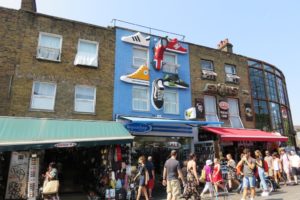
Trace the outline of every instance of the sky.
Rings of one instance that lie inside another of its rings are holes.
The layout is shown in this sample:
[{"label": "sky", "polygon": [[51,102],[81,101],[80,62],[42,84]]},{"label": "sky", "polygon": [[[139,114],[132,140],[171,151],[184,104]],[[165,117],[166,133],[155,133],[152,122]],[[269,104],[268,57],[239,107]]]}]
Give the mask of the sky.
[{"label": "sky", "polygon": [[[149,1],[127,0],[36,0],[37,8],[37,12],[88,23],[106,27],[111,25],[111,19],[118,19],[142,25],[180,34],[185,35],[185,41],[209,47],[216,48],[219,41],[228,38],[233,45],[233,49],[234,53],[265,61],[279,68],[284,74],[286,79],[290,104],[294,125],[300,125],[300,11],[300,0],[294,0],[285,1],[279,0],[253,0],[249,1],[235,0],[188,0],[184,1],[176,0],[153,0]],[[0,6],[17,9],[20,8],[21,0],[0,0]],[[124,26],[124,24],[118,24],[117,25]]]}]

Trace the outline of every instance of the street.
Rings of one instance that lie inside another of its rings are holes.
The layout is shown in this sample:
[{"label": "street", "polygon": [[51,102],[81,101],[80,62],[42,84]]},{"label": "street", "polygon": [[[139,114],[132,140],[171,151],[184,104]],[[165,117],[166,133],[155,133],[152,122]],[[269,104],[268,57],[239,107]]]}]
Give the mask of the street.
[{"label": "street", "polygon": [[[279,188],[277,191],[271,193],[270,196],[266,197],[261,197],[260,194],[261,193],[259,190],[255,199],[256,200],[300,200],[300,185],[295,185],[297,186],[282,186],[280,190]],[[228,200],[240,200],[242,195],[241,194],[231,193],[230,193],[228,197]],[[166,197],[156,198],[155,197],[152,199],[159,200],[166,200]],[[214,198],[209,198],[209,196],[208,195],[203,198],[205,200],[216,199]],[[218,200],[222,200],[224,199],[223,197],[219,197]],[[249,200],[250,198],[246,199]]]}]

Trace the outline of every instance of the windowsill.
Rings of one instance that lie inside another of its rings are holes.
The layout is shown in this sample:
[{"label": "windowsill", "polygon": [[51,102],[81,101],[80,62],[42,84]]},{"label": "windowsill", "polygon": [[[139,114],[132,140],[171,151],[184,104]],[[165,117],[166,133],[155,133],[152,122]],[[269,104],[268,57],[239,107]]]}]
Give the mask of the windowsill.
[{"label": "windowsill", "polygon": [[36,57],[36,59],[40,60],[43,61],[41,60],[48,61],[59,63],[62,61],[60,60],[54,60],[40,57]]},{"label": "windowsill", "polygon": [[197,78],[203,80],[216,81],[218,79],[214,78],[216,79],[212,79],[200,77],[201,78]]},{"label": "windowsill", "polygon": [[32,112],[42,112],[53,113],[56,111],[54,110],[41,109],[35,108],[30,108],[29,111]]},{"label": "windowsill", "polygon": [[75,66],[80,67],[85,67],[96,68],[100,67],[98,65],[96,66],[84,64],[74,64]]},{"label": "windowsill", "polygon": [[175,115],[179,116],[181,114],[177,113],[168,113],[164,112],[164,114],[169,115]]},{"label": "windowsill", "polygon": [[138,113],[145,112],[150,112],[150,110],[136,110],[132,109],[133,112],[140,112]]},{"label": "windowsill", "polygon": [[93,113],[89,112],[85,112],[73,111],[73,114],[84,115],[91,115],[96,116],[96,114],[94,111]]}]

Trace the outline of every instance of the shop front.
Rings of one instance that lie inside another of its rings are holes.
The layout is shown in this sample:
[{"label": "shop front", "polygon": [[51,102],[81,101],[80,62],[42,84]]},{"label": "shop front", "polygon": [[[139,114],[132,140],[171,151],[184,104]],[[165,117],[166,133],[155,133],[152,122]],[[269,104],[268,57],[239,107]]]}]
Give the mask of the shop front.
[{"label": "shop front", "polygon": [[127,195],[127,191],[120,191],[118,183],[124,183],[125,177],[131,176],[131,149],[133,138],[123,125],[117,122],[99,121],[64,120],[27,118],[0,117],[0,165],[1,169],[0,178],[1,199],[39,199],[41,194],[39,190],[42,186],[44,180],[43,175],[45,173],[50,162],[55,162],[58,172],[58,176],[60,184],[59,192],[61,196],[73,194],[82,198],[92,191],[102,199],[109,198],[118,195]]}]

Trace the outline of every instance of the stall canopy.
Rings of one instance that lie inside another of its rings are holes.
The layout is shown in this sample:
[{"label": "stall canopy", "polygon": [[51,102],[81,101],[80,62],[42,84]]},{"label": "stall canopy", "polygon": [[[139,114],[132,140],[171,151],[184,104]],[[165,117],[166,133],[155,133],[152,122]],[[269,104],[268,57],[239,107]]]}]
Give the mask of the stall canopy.
[{"label": "stall canopy", "polygon": [[97,145],[118,144],[131,142],[134,137],[125,129],[123,125],[117,122],[109,121],[100,121],[78,120],[61,120],[55,119],[33,118],[3,117],[0,117],[0,150],[3,151],[37,149],[42,149],[58,147],[84,146]]},{"label": "stall canopy", "polygon": [[211,132],[215,134],[219,135],[222,141],[257,141],[274,142],[276,141],[285,142],[289,139],[288,138],[283,136],[272,133],[259,130],[255,129],[246,129],[226,128],[207,127],[203,127],[203,130]]}]

